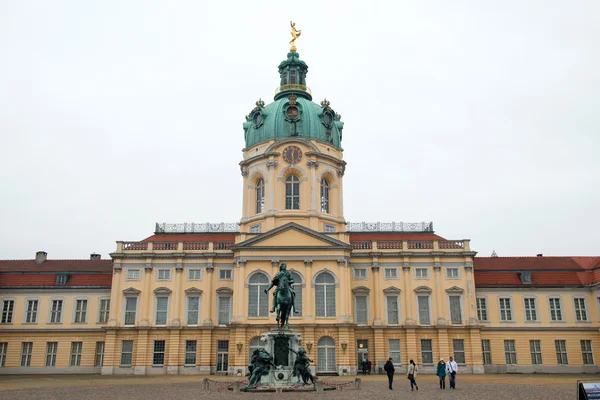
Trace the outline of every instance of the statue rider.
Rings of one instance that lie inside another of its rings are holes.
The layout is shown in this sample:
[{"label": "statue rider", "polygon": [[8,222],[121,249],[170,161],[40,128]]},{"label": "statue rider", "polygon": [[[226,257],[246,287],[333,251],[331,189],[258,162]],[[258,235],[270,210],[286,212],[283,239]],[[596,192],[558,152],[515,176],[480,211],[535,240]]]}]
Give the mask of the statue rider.
[{"label": "statue rider", "polygon": [[280,277],[284,275],[287,277],[292,298],[292,302],[294,313],[298,313],[296,306],[296,295],[292,285],[295,283],[291,274],[287,269],[286,263],[281,263],[279,271],[273,278],[271,284],[268,289],[264,290],[266,294],[274,286],[278,286],[273,293],[273,306],[270,312],[274,313],[277,306],[277,295],[279,291],[279,281]]}]

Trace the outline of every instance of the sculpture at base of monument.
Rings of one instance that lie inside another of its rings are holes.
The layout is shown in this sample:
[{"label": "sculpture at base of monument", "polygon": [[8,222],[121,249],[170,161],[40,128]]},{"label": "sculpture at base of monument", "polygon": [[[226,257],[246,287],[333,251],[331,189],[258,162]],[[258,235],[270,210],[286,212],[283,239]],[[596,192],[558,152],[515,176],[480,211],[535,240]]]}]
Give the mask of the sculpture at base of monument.
[{"label": "sculpture at base of monument", "polygon": [[301,378],[304,385],[308,384],[309,379],[314,386],[316,378],[312,374],[310,370],[310,362],[314,362],[309,359],[304,348],[300,348],[298,352],[293,351],[295,350],[288,349],[293,352],[297,355],[294,365],[294,368],[292,376],[297,377],[297,382],[301,384]]},{"label": "sculpture at base of monument", "polygon": [[273,286],[277,286],[277,288],[273,294],[273,307],[269,312],[277,312],[277,318],[278,328],[283,329],[289,329],[289,317],[292,310],[296,313],[298,312],[295,303],[295,292],[293,288],[294,280],[291,274],[287,269],[287,265],[283,262],[280,266],[280,270],[273,278],[271,284],[268,289],[264,289],[266,294]]},{"label": "sculpture at base of monument", "polygon": [[250,376],[248,380],[247,388],[253,388],[257,386],[260,382],[261,377],[268,374],[270,370],[271,366],[276,367],[272,361],[272,356],[264,349],[260,348],[253,351],[249,367],[250,372]]}]

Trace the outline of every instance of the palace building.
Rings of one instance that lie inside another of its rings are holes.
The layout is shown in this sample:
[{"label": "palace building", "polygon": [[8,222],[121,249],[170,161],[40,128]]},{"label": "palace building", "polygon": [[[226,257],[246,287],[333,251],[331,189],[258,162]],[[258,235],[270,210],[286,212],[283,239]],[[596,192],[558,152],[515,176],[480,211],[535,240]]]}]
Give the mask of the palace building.
[{"label": "palace building", "polygon": [[293,276],[298,312],[290,320],[290,328],[300,333],[317,374],[354,375],[363,360],[370,360],[375,373],[390,356],[401,373],[412,358],[424,373],[432,372],[439,358],[453,356],[464,373],[551,372],[599,372],[595,359],[600,356],[600,257],[477,257],[468,240],[447,239],[433,232],[433,223],[350,223],[344,214],[343,180],[346,166],[341,145],[344,122],[326,99],[316,104],[306,83],[308,67],[293,50],[279,66],[280,85],[271,104],[258,100],[243,124],[245,143],[241,163],[243,210],[239,223],[194,223],[156,224],[154,234],[140,241],[118,242],[110,261],[93,254],[89,260],[50,260],[45,252],[38,252],[34,260],[0,260],[0,373],[211,374],[246,375],[250,351],[261,345],[260,334],[275,328],[272,292],[264,293],[283,261]]}]

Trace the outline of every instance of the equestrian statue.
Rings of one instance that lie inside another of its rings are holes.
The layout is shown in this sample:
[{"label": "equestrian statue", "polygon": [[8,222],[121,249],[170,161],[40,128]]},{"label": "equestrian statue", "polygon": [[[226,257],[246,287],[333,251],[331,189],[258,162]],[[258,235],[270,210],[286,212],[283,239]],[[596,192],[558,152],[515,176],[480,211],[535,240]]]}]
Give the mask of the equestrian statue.
[{"label": "equestrian statue", "polygon": [[295,301],[296,294],[293,288],[294,280],[291,274],[287,269],[287,265],[283,262],[280,266],[279,271],[273,278],[270,287],[264,290],[267,294],[272,287],[277,286],[277,288],[273,294],[273,306],[270,312],[277,312],[277,316],[276,320],[279,329],[289,329],[289,316],[293,307],[294,313],[298,313]]}]

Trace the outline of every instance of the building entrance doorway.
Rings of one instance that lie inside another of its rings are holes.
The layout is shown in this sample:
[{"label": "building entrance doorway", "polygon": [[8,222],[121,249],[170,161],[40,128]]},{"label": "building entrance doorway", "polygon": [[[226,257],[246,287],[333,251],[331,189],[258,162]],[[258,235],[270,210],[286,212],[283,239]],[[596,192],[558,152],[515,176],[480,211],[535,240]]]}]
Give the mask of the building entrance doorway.
[{"label": "building entrance doorway", "polygon": [[368,348],[368,340],[357,340],[357,366],[359,374],[370,374],[370,367],[368,364],[369,359]]}]

